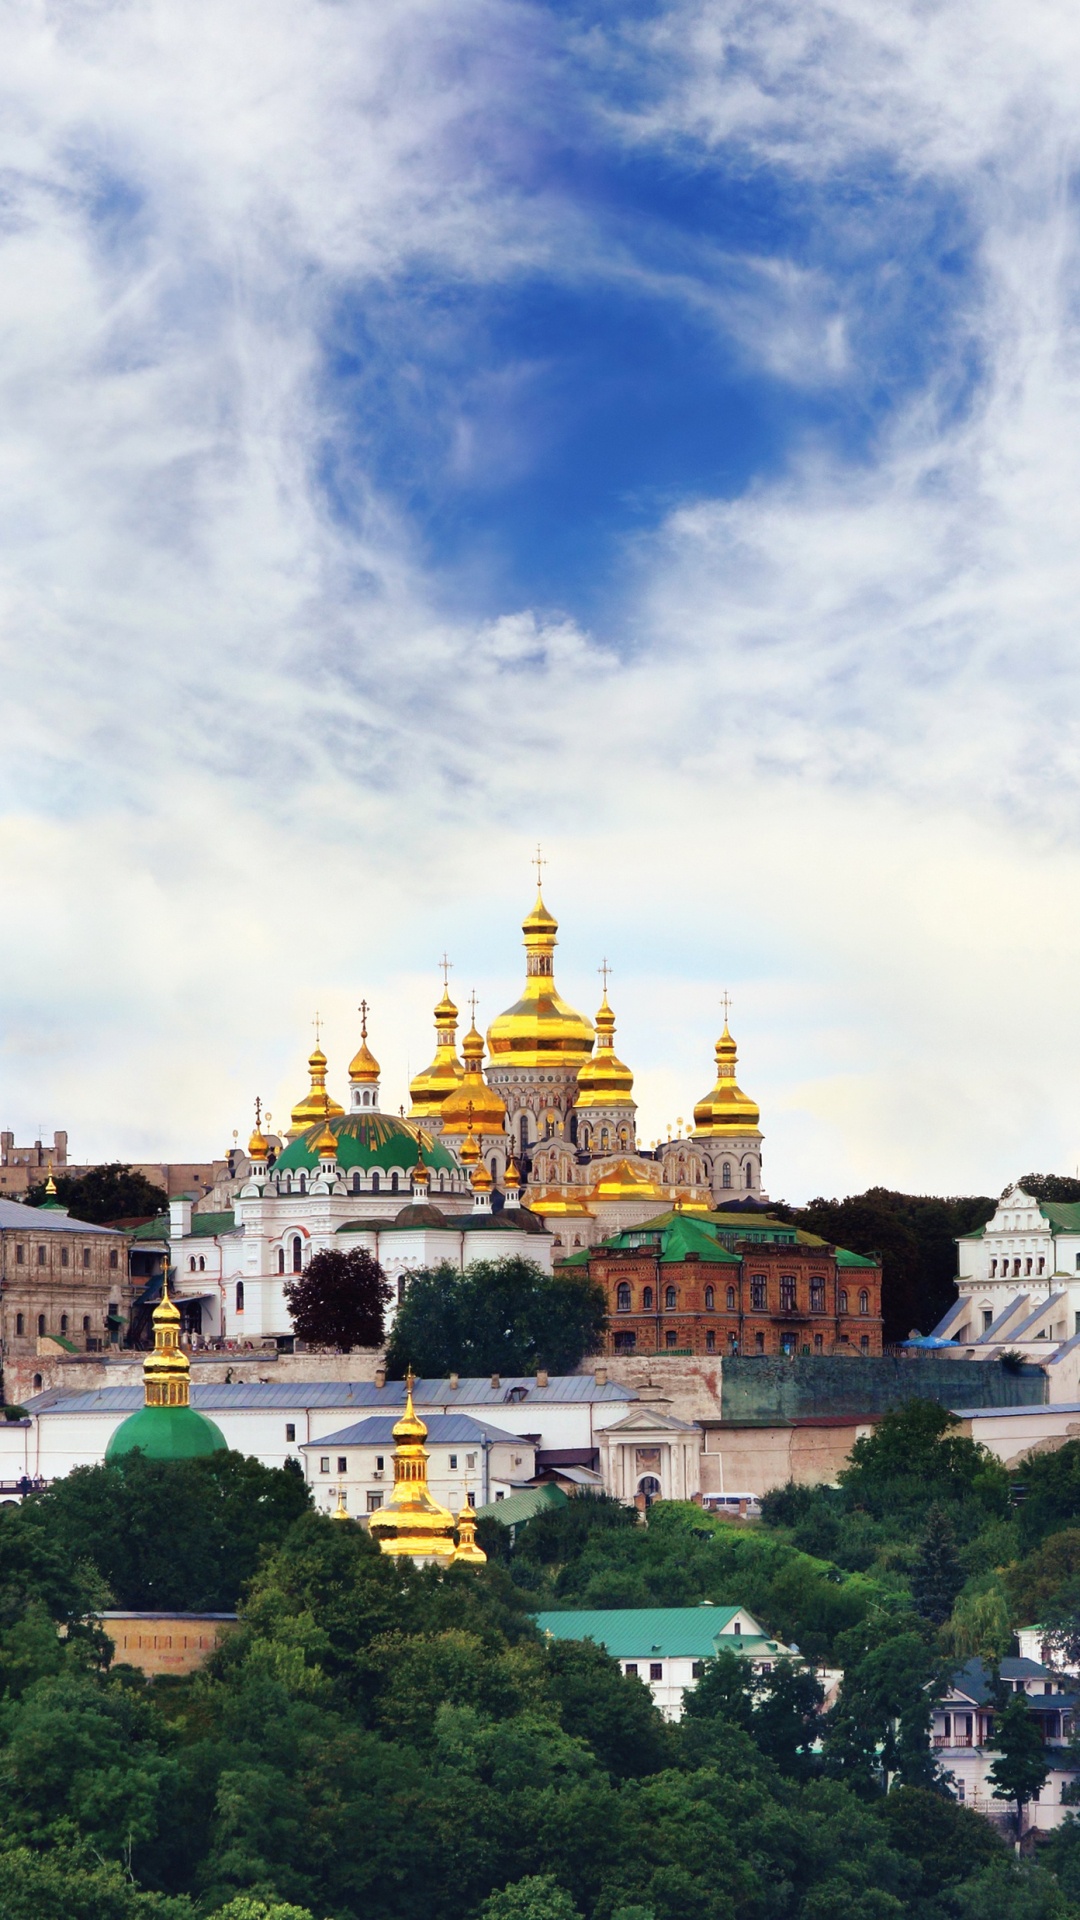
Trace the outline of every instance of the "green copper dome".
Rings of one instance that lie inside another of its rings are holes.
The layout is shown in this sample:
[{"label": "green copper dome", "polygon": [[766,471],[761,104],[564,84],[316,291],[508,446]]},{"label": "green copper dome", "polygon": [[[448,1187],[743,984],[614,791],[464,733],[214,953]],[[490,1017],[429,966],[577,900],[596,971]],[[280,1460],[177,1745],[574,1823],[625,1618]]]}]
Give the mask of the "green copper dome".
[{"label": "green copper dome", "polygon": [[128,1417],[113,1434],[106,1448],[106,1460],[138,1449],[154,1460],[180,1460],[196,1458],[227,1449],[227,1443],[217,1425],[188,1405],[174,1406],[145,1406]]},{"label": "green copper dome", "polygon": [[[342,1171],[394,1170],[407,1171],[416,1164],[418,1139],[422,1150],[424,1162],[430,1169],[461,1174],[457,1161],[431,1134],[413,1122],[381,1113],[354,1113],[339,1117],[330,1117],[329,1125],[337,1141],[337,1162]],[[276,1161],[273,1173],[317,1169],[319,1164],[317,1145],[327,1122],[321,1120],[287,1146]]]}]

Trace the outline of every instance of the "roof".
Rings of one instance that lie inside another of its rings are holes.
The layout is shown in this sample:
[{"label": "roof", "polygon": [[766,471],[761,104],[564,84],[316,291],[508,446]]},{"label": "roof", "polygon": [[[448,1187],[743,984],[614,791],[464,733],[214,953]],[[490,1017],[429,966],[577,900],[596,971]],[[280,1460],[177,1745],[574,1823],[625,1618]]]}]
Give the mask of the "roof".
[{"label": "roof", "polygon": [[[718,1642],[735,1652],[779,1651],[779,1643],[766,1637],[744,1607],[699,1605],[692,1607],[629,1609],[602,1609],[564,1612],[546,1611],[534,1616],[540,1631],[559,1639],[591,1639],[617,1658],[678,1657],[704,1659],[716,1654]],[[730,1630],[737,1619],[755,1631],[737,1636]]]},{"label": "roof", "polygon": [[117,1229],[103,1227],[74,1218],[61,1208],[55,1207],[37,1208],[10,1199],[0,1199],[0,1230],[23,1230],[27,1232],[74,1232],[80,1235],[115,1233]]},{"label": "roof", "polygon": [[[979,1705],[989,1704],[995,1696],[988,1665],[974,1657],[953,1672],[951,1683],[953,1690],[966,1696]],[[1019,1680],[1058,1681],[1060,1677],[1040,1663],[1024,1657],[1005,1657],[1000,1664],[1001,1680]],[[1051,1696],[1043,1696],[1048,1707],[1060,1708],[1063,1699],[1072,1695],[1055,1694]],[[1040,1696],[1030,1696],[1032,1706],[1038,1706]]]},{"label": "roof", "polygon": [[156,1242],[169,1239],[170,1229],[170,1216],[166,1213],[144,1222],[132,1230],[129,1236],[134,1240],[152,1240]]},{"label": "roof", "polygon": [[1038,1204],[1041,1212],[1056,1232],[1080,1233],[1080,1202],[1067,1203],[1043,1201]]},{"label": "roof", "polygon": [[[204,1412],[263,1411],[269,1409],[356,1408],[373,1412],[404,1407],[405,1382],[388,1382],[381,1388],[371,1382],[275,1382],[191,1383],[191,1402]],[[425,1379],[414,1383],[414,1404],[442,1411],[519,1403],[537,1407],[605,1402],[626,1403],[639,1398],[634,1390],[612,1382],[598,1383],[591,1374],[550,1377],[547,1387],[539,1387],[534,1376],[503,1377],[496,1388],[488,1377],[461,1379],[456,1390],[444,1379]],[[143,1388],[139,1385],[71,1392],[57,1387],[23,1402],[32,1413],[128,1413],[143,1403]]]},{"label": "roof", "polygon": [[554,1484],[549,1483],[511,1495],[500,1501],[492,1501],[477,1510],[477,1517],[493,1518],[508,1526],[524,1523],[546,1508],[557,1507],[567,1504],[568,1496]]},{"label": "roof", "polygon": [[949,1408],[956,1418],[963,1420],[1016,1417],[1026,1417],[1036,1414],[1047,1416],[1074,1414],[1080,1414],[1080,1401],[1071,1401],[1026,1405],[1015,1405],[967,1408]]},{"label": "roof", "polygon": [[[476,1420],[465,1414],[433,1415],[426,1419],[428,1440],[434,1444],[464,1444],[485,1442],[522,1445],[521,1436]],[[320,1449],[329,1446],[392,1445],[397,1416],[389,1414],[381,1416],[373,1416],[314,1440],[302,1443],[301,1450],[305,1448]]]},{"label": "roof", "polygon": [[[344,1172],[354,1168],[408,1171],[417,1163],[418,1141],[427,1167],[463,1176],[454,1156],[418,1123],[384,1113],[360,1112],[330,1118],[329,1125],[337,1140],[337,1164]],[[317,1144],[327,1123],[323,1117],[287,1146],[276,1161],[270,1177],[295,1169],[307,1171],[318,1168],[320,1160]]]},{"label": "roof", "polygon": [[150,1459],[163,1460],[191,1459],[227,1450],[227,1443],[216,1424],[190,1406],[149,1406],[145,1404],[123,1421],[110,1438],[106,1451],[106,1460],[112,1460],[125,1453],[140,1450]]},{"label": "roof", "polygon": [[232,1231],[235,1227],[235,1216],[232,1211],[207,1213],[192,1212],[190,1237],[209,1237]]}]

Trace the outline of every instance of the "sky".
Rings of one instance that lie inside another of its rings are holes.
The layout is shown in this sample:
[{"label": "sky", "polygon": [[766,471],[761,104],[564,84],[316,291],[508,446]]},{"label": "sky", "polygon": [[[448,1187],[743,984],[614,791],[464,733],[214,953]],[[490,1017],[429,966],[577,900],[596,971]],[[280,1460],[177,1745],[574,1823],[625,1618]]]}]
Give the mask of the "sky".
[{"label": "sky", "polygon": [[256,1093],[278,1119],[303,1091],[316,1011],[340,1099],[365,997],[390,1109],[429,1057],[443,951],[459,1006],[475,989],[481,1025],[517,997],[538,841],[564,996],[591,1014],[604,958],[645,1143],[679,1124],[708,1089],[727,990],[743,1088],[761,1104],[766,1189],[794,1201],[882,1184],[916,1192],[995,1194],[1021,1172],[1080,1169],[1080,225],[1080,13],[1065,0],[593,0],[10,0],[0,21],[0,1116],[21,1141],[65,1127],[75,1158],[207,1158],[248,1135]]}]

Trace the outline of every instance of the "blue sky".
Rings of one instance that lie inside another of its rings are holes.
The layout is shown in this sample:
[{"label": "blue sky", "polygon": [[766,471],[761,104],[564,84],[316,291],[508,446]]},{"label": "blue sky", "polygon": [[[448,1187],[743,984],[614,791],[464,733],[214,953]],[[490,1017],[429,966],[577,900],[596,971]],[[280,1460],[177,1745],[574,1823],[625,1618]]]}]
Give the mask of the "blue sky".
[{"label": "blue sky", "polygon": [[[1074,981],[1080,946],[1076,506],[1080,482],[1080,270],[1075,197],[1080,25],[1065,0],[986,0],[655,0],[634,7],[469,0],[142,0],[137,8],[57,2],[46,17],[15,7],[1,20],[0,601],[5,751],[0,760],[0,1116],[18,1130],[67,1125],[82,1155],[202,1155],[246,1127],[255,1093],[278,1110],[299,1091],[315,1005],[325,1013],[332,1074],[354,1049],[357,1000],[372,1001],[391,1105],[426,1054],[441,951],[488,1017],[515,996],[530,846],[544,840],[564,991],[588,1009],[604,952],[647,1140],[706,1090],[723,988],[733,991],[745,1082],[763,1104],[769,1184],[793,1198],[881,1182],[920,1190],[997,1191],[1020,1170],[1080,1164]],[[1000,1090],[1005,1009],[1010,1093]]]}]

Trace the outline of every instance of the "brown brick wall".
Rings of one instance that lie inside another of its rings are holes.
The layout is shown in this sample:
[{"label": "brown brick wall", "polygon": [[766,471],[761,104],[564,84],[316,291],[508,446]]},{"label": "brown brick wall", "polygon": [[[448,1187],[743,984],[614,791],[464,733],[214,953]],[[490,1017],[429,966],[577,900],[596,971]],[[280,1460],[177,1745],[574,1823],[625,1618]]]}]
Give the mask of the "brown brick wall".
[{"label": "brown brick wall", "polygon": [[0,1332],[5,1360],[26,1358],[37,1354],[39,1335],[67,1339],[82,1352],[108,1347],[110,1332],[107,1316],[113,1302],[126,1325],[132,1291],[127,1269],[127,1240],[123,1234],[19,1228],[0,1229]]}]

